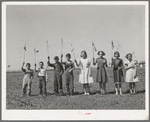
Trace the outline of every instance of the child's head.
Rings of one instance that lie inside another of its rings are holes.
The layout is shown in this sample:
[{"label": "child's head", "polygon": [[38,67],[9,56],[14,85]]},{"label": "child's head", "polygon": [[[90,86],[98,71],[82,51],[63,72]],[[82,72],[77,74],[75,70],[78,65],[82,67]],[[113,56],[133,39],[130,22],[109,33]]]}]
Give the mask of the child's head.
[{"label": "child's head", "polygon": [[41,68],[45,65],[44,64],[41,60],[39,63],[39,67]]},{"label": "child's head", "polygon": [[81,57],[85,59],[86,57],[87,59],[87,54],[85,50],[83,51],[81,51]]},{"label": "child's head", "polygon": [[120,54],[117,50],[115,53],[114,51],[114,57],[118,58],[119,56],[120,58]]},{"label": "child's head", "polygon": [[71,56],[68,52],[66,55],[66,59],[69,60],[71,59]]},{"label": "child's head", "polygon": [[59,61],[59,57],[57,56],[56,57],[55,55],[54,60],[56,63]]},{"label": "child's head", "polygon": [[129,53],[125,56],[128,60],[132,60],[132,55],[133,54]]},{"label": "child's head", "polygon": [[26,63],[26,68],[29,69],[30,69],[31,65],[30,63]]},{"label": "child's head", "polygon": [[106,54],[102,51],[98,51],[98,55],[101,57],[102,57]]}]

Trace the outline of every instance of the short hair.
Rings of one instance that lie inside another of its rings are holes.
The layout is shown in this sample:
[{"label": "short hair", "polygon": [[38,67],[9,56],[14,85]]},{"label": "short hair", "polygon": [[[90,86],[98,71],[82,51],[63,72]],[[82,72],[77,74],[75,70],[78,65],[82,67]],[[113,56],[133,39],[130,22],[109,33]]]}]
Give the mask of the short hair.
[{"label": "short hair", "polygon": [[28,65],[30,68],[31,66],[31,64],[30,63],[26,63],[26,67]]},{"label": "short hair", "polygon": [[[81,50],[81,54],[84,52],[86,56],[87,59],[87,53],[84,49],[82,52]],[[80,55],[81,57],[83,56],[81,55]]]},{"label": "short hair", "polygon": [[55,55],[54,60],[59,60],[59,58],[60,57],[56,56]]},{"label": "short hair", "polygon": [[118,57],[120,57],[120,54],[117,50],[115,53],[114,51],[114,58],[116,53],[117,55],[118,53]]},{"label": "short hair", "polygon": [[67,53],[66,56],[67,57],[71,58],[71,54],[69,53]]},{"label": "short hair", "polygon": [[132,54],[131,53],[127,53],[129,54],[125,54],[127,55],[124,57],[128,59],[128,55],[131,55],[132,58]]},{"label": "short hair", "polygon": [[38,63],[42,63],[43,66],[45,64],[41,61]]},{"label": "short hair", "polygon": [[103,51],[98,51],[97,55],[98,53],[98,55],[102,52],[103,57],[105,54]]}]

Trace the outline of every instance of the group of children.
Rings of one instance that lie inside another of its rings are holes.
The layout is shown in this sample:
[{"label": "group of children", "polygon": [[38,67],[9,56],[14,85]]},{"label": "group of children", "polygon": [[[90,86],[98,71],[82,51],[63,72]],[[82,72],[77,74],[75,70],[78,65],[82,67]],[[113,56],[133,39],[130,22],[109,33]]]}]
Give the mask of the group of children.
[{"label": "group of children", "polygon": [[[54,94],[57,95],[63,95],[62,80],[62,75],[65,74],[65,79],[67,95],[73,95],[74,93],[74,80],[73,71],[75,68],[74,62],[76,62],[75,63],[77,67],[80,67],[79,82],[84,85],[83,86],[84,93],[85,95],[89,95],[90,93],[90,89],[89,84],[94,82],[94,80],[92,76],[91,75],[91,64],[92,60],[88,59],[86,51],[82,51],[81,54],[81,58],[78,59],[80,60],[70,61],[71,57],[70,53],[66,54],[66,61],[64,62],[62,61],[63,55],[61,55],[61,60],[59,63],[59,57],[57,56],[54,57],[55,63],[50,63],[50,57],[48,57],[48,63],[47,61],[48,66],[53,67],[54,67]],[[128,62],[123,63],[123,60],[119,58],[120,56],[119,52],[117,51],[115,52],[114,53],[114,58],[112,58],[113,75],[114,79],[116,95],[120,94],[121,96],[122,92],[122,82],[124,82],[123,71],[122,69],[125,68],[126,70],[126,80],[129,84],[130,94],[135,94],[136,93],[135,84],[138,80],[138,78],[136,72],[136,63],[132,58],[132,54],[130,53],[126,55],[127,61]],[[99,93],[104,94],[106,94],[106,83],[108,83],[107,70],[106,72],[107,63],[107,59],[103,57],[106,54],[102,51],[98,51],[98,55],[99,57],[97,59],[93,58],[93,64],[93,65],[97,65],[97,67],[96,82],[99,83]],[[35,73],[36,71],[39,79],[39,94],[45,96],[47,95],[46,88],[46,84],[48,80],[47,73],[46,69],[44,68],[44,64],[41,60],[41,62],[39,62],[39,68],[37,71],[36,67],[36,63],[35,66]],[[26,65],[26,69],[23,68],[23,67],[25,63],[24,62],[21,69],[25,74],[25,75],[23,79],[22,96],[23,94],[24,96],[26,87],[28,88],[28,90],[27,95],[30,96],[31,94],[31,87],[33,75],[34,70],[30,69],[31,66],[29,62]],[[64,71],[63,64],[65,68],[65,70]]]}]

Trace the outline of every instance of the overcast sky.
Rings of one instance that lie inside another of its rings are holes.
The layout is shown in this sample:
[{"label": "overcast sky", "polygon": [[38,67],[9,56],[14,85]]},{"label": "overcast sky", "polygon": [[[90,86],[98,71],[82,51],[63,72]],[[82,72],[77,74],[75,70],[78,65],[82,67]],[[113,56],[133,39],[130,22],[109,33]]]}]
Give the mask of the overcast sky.
[{"label": "overcast sky", "polygon": [[[26,43],[27,49],[25,63],[30,62],[33,69],[34,61],[34,47],[39,50],[36,61],[37,63],[42,60],[46,65],[47,59],[47,51],[46,40],[48,40],[50,49],[49,50],[50,56],[52,57],[51,61],[54,62],[53,57],[57,55],[60,57],[61,48],[60,38],[62,37],[64,40],[63,45],[64,43],[63,51],[65,61],[65,53],[71,53],[71,42],[75,48],[75,55],[78,59],[82,50],[87,50],[88,58],[92,58],[92,50],[91,46],[92,40],[95,44],[97,50],[103,50],[106,54],[105,58],[109,61],[107,62],[110,63],[111,55],[111,41],[113,40],[115,46],[114,51],[118,50],[120,52],[122,60],[125,60],[125,54],[135,52],[137,61],[145,60],[145,10],[144,6],[138,5],[135,6],[131,5],[118,6],[112,5],[73,5],[75,6],[69,5],[23,5],[25,6],[19,5],[7,5],[6,10],[6,31],[7,48],[6,46],[7,60],[6,65],[10,65],[10,70],[18,70],[22,66],[24,49],[23,48]],[[97,57],[97,53],[95,53],[95,57]],[[72,60],[74,59],[72,54]]]}]

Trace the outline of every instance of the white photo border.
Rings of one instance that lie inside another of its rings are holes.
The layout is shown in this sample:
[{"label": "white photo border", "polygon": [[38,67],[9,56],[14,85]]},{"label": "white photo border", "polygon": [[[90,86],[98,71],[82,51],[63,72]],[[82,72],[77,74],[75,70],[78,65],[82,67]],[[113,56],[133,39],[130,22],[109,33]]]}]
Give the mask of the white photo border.
[{"label": "white photo border", "polygon": [[[48,2],[42,2],[36,1],[38,2],[2,2],[2,87],[2,116],[2,120],[144,120],[148,117],[149,119],[149,5],[148,1],[129,1],[131,2],[125,1],[119,1],[121,2],[111,1],[104,2],[102,1],[88,1],[72,2],[74,1],[66,2],[52,2],[54,1]],[[145,61],[146,59],[145,70],[145,80],[146,78],[145,85],[145,98],[146,96],[145,103],[145,110],[7,110],[6,107],[6,18],[6,9],[7,5],[145,5],[145,52],[146,56]],[[85,113],[91,113],[90,115],[86,115]]]}]

